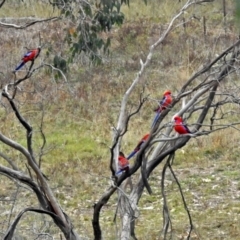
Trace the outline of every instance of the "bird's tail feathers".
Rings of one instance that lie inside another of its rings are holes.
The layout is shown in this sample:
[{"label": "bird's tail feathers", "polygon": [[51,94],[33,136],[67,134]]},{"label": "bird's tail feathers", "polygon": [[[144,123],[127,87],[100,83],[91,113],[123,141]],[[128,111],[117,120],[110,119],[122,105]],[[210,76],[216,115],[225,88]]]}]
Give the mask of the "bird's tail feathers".
[{"label": "bird's tail feathers", "polygon": [[133,157],[136,153],[136,151],[133,151],[132,154],[131,152],[127,158],[128,160]]},{"label": "bird's tail feathers", "polygon": [[151,128],[153,128],[158,120],[159,119],[160,113],[157,113],[152,124]]},{"label": "bird's tail feathers", "polygon": [[15,72],[22,68],[24,66],[25,62],[22,61],[17,67],[16,66]]}]

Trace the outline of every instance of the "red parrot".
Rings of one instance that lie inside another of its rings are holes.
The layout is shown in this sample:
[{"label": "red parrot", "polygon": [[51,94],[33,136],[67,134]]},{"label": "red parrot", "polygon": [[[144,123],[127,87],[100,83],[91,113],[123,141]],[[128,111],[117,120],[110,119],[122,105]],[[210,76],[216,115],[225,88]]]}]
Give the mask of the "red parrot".
[{"label": "red parrot", "polygon": [[129,169],[129,163],[128,159],[126,159],[124,154],[122,153],[124,152],[119,152],[118,163],[119,171],[116,173],[117,175],[124,171],[130,170]]},{"label": "red parrot", "polygon": [[190,133],[191,135],[191,131],[188,128],[183,122],[183,119],[179,116],[175,116],[174,119],[175,122],[174,127],[175,131],[179,133],[180,134],[188,134]]},{"label": "red parrot", "polygon": [[141,140],[139,142],[135,148],[132,153],[131,152],[127,158],[128,160],[134,156],[141,148],[142,145],[146,142],[149,137],[150,134],[148,133],[149,134],[145,134]]},{"label": "red parrot", "polygon": [[38,56],[41,50],[41,47],[38,47],[38,48],[30,50],[23,56],[22,61],[16,68],[14,71],[15,72],[22,68],[25,64],[26,63],[30,61],[34,61]]},{"label": "red parrot", "polygon": [[154,109],[154,110],[156,113],[156,115],[152,124],[152,128],[153,128],[160,116],[161,112],[167,108],[171,105],[172,101],[171,91],[170,90],[166,90],[163,94],[163,96],[162,100],[161,100],[159,105],[158,108]]}]

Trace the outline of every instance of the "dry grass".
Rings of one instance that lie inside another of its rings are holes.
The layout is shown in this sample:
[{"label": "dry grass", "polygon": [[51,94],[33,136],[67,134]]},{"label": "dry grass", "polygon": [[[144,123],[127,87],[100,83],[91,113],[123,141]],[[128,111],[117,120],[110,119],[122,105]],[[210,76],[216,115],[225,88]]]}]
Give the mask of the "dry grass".
[{"label": "dry grass", "polygon": [[[177,0],[170,4],[166,1],[149,3],[147,7],[142,3],[130,3],[130,9],[125,8],[126,24],[110,33],[113,38],[113,51],[109,61],[105,65],[94,68],[76,63],[72,65],[68,85],[61,79],[55,79],[54,73],[42,69],[29,80],[21,84],[22,92],[16,99],[24,116],[34,126],[34,146],[38,154],[42,141],[39,131],[41,115],[40,109],[45,105],[44,124],[43,129],[47,137],[46,154],[43,158],[42,169],[49,176],[51,185],[63,208],[70,216],[76,229],[84,236],[92,237],[91,221],[93,204],[109,185],[110,175],[108,168],[109,158],[109,146],[111,146],[111,126],[116,124],[122,95],[133,79],[140,66],[139,59],[146,57],[149,44],[153,43],[166,26],[170,16],[174,15],[179,4]],[[191,140],[189,144],[177,152],[173,167],[182,185],[195,227],[193,239],[238,239],[240,232],[238,227],[240,207],[239,203],[240,189],[238,173],[239,135],[237,131],[228,129],[209,136]],[[180,27],[170,34],[154,55],[150,66],[143,77],[146,81],[145,92],[153,98],[160,99],[165,88],[173,89],[174,95],[192,73],[208,59],[210,59],[236,39],[230,15],[232,8],[228,5],[229,18],[227,24],[231,24],[226,33],[221,18],[221,1],[197,9],[197,15],[202,16],[204,11],[207,18],[207,35],[203,37],[203,21],[193,20],[187,24],[186,28]],[[9,30],[2,30],[0,36],[2,47],[15,54],[10,55],[4,51],[0,51],[6,62],[0,65],[4,72],[5,80],[10,81],[12,76],[10,72],[20,59],[25,46],[32,47],[38,45],[38,31],[41,31],[45,43],[51,47],[50,56],[60,52],[64,55],[66,51],[62,50],[63,38],[61,24],[56,22],[41,25],[26,32],[15,33]],[[140,216],[136,223],[136,233],[139,239],[158,239],[162,224],[162,199],[160,189],[161,169],[160,165],[149,179],[155,194],[151,196],[144,194],[139,204]],[[140,113],[133,118],[128,133],[123,137],[122,147],[125,153],[129,153],[141,137],[148,132],[153,116],[154,101],[149,100],[143,107]],[[177,188],[172,177],[168,176],[166,190],[174,228],[173,239],[185,239],[188,222]],[[25,134],[8,106],[1,108],[1,128],[3,132],[26,146]],[[113,196],[103,210],[101,220],[105,239],[116,239],[116,227],[112,220],[116,205],[116,196]],[[14,184],[1,177],[1,200],[17,192]],[[27,201],[17,203],[18,210],[24,205],[37,206],[36,200],[25,188],[20,188],[20,196]],[[18,166],[24,168],[25,163],[22,156],[1,145],[0,151],[8,153]],[[139,85],[132,97],[130,110],[135,108],[144,85]],[[30,9],[34,6],[28,2],[29,6],[18,3],[11,3],[20,10],[15,17],[26,16],[23,8],[29,7]],[[51,62],[52,58],[46,56],[46,47],[36,63]],[[38,18],[52,15],[50,9],[45,12],[41,6],[34,8],[39,10]],[[1,16],[11,16],[14,12],[6,6]],[[2,231],[6,230],[6,215],[2,222]],[[0,208],[5,209],[7,205],[2,201]],[[29,219],[26,218],[21,227],[24,228]],[[169,115],[169,119],[178,107],[178,104]],[[189,17],[193,12],[186,12],[185,18]],[[73,89],[74,94],[69,93],[69,87]],[[229,120],[237,118],[237,116],[229,116]],[[188,123],[194,123],[194,116]],[[58,232],[55,228],[49,232]]]},{"label": "dry grass", "polygon": [[12,0],[14,1],[6,1],[6,2],[1,9],[0,14],[0,18],[22,18],[31,17],[44,18],[51,17],[55,15],[59,14],[59,12],[55,7],[54,11],[47,3],[43,1],[31,0],[18,1]]}]

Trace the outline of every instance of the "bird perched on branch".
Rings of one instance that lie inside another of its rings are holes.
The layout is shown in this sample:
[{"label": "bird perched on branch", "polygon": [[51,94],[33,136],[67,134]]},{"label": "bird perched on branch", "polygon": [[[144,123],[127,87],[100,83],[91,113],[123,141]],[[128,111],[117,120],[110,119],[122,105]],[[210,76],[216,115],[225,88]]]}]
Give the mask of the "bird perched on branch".
[{"label": "bird perched on branch", "polygon": [[171,105],[172,101],[171,91],[170,90],[166,90],[163,94],[163,97],[159,104],[159,106],[155,109],[154,110],[156,113],[156,115],[154,119],[152,124],[152,128],[154,127],[156,123],[159,118],[162,111],[166,109]]},{"label": "bird perched on branch", "polygon": [[144,143],[148,140],[150,134],[148,133],[149,134],[145,134],[141,140],[139,141],[137,145],[133,151],[134,152],[131,152],[127,158],[128,160],[134,156],[141,148]]},{"label": "bird perched on branch", "polygon": [[179,133],[180,134],[191,134],[191,132],[188,128],[183,122],[183,119],[179,116],[175,116],[174,119],[174,127],[175,131]]},{"label": "bird perched on branch", "polygon": [[116,173],[117,175],[124,171],[130,170],[129,169],[129,162],[127,158],[126,160],[124,153],[120,151],[119,153],[118,162],[118,167],[119,169],[117,173]]},{"label": "bird perched on branch", "polygon": [[34,61],[38,56],[40,54],[41,48],[42,47],[37,47],[39,48],[29,50],[23,57],[21,63],[17,66],[13,72],[15,72],[22,68],[26,63],[30,61]]}]

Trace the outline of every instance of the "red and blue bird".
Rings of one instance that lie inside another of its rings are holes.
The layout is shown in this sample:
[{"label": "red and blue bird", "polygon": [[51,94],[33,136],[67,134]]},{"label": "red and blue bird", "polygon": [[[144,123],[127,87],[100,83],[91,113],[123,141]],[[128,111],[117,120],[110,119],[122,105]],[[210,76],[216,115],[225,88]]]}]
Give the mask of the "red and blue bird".
[{"label": "red and blue bird", "polygon": [[37,47],[39,48],[29,50],[23,57],[21,63],[15,68],[14,72],[15,72],[21,69],[26,63],[30,61],[32,62],[37,58],[40,53],[41,49],[41,47]]},{"label": "red and blue bird", "polygon": [[116,173],[117,175],[125,171],[128,171],[129,169],[129,163],[128,159],[125,158],[125,156],[123,152],[119,152],[118,163],[118,167],[119,169],[117,173]]},{"label": "red and blue bird", "polygon": [[156,113],[156,115],[153,121],[151,129],[152,128],[153,128],[158,120],[162,111],[166,109],[171,105],[172,101],[171,91],[170,90],[166,90],[163,94],[163,97],[159,104],[159,106],[155,109],[154,110]]},{"label": "red and blue bird", "polygon": [[127,158],[128,160],[134,156],[141,148],[144,143],[148,140],[150,134],[148,133],[147,135],[146,133],[138,143],[134,150],[131,152]]},{"label": "red and blue bird", "polygon": [[179,116],[175,116],[174,119],[174,128],[177,133],[182,134],[191,134],[191,132],[187,126],[183,123],[183,119]]}]

